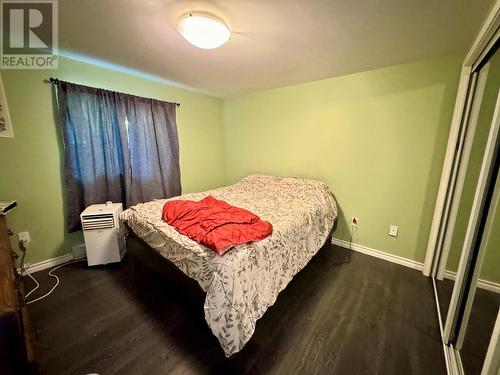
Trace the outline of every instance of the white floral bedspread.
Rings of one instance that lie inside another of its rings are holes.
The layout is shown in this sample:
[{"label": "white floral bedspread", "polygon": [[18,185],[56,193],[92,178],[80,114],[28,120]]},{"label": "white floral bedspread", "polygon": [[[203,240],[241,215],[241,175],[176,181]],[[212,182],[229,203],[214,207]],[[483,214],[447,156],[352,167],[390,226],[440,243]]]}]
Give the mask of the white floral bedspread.
[{"label": "white floral bedspread", "polygon": [[185,194],[181,198],[198,201],[210,194],[235,206],[247,209],[273,225],[273,234],[264,240],[237,246],[222,256],[181,234],[162,220],[162,207],[167,200],[163,199],[136,205],[124,211],[120,217],[136,235],[174,264],[187,275],[196,280],[207,295],[204,306],[206,321],[228,356],[240,351],[253,334],[257,321],[276,300],[278,295],[321,247],[327,238],[337,215],[336,203],[327,185],[319,181],[259,175],[251,175],[233,185],[201,193]]}]

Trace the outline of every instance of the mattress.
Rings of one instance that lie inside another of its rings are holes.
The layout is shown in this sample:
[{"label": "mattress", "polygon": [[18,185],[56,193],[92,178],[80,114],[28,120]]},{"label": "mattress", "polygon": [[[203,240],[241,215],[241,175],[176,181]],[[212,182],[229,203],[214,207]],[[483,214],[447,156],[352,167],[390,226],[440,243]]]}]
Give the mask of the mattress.
[{"label": "mattress", "polygon": [[241,350],[253,334],[257,321],[276,300],[277,296],[323,245],[328,237],[337,216],[337,206],[328,186],[320,181],[261,175],[251,175],[232,185],[209,191],[182,195],[171,199],[185,199],[198,201],[209,195],[235,206],[247,209],[273,225],[273,234],[263,240],[236,246],[223,256],[181,234],[162,220],[162,208],[167,199],[156,200],[130,207],[119,216],[134,233],[156,251],[175,265],[188,276],[196,280],[206,294],[204,310],[207,323],[228,357]]}]

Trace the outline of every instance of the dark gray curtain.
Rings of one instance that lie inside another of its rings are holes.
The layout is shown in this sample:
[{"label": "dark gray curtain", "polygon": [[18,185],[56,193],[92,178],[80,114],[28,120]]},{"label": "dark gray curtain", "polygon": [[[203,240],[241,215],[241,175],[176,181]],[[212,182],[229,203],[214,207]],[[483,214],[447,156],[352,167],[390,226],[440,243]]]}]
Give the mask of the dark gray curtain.
[{"label": "dark gray curtain", "polygon": [[125,104],[125,110],[128,123],[128,154],[127,167],[125,171],[126,197],[126,204],[130,206],[139,202],[145,202],[157,198],[177,196],[181,194],[179,159],[179,149],[175,115],[176,104],[132,96],[123,97]]},{"label": "dark gray curtain", "polygon": [[181,193],[178,141],[175,117],[175,104],[59,81],[57,85],[58,108],[65,148],[65,176],[67,187],[68,217],[68,231],[80,229],[79,215],[88,205],[110,201],[123,203],[125,207],[157,198],[163,198],[177,195]]}]

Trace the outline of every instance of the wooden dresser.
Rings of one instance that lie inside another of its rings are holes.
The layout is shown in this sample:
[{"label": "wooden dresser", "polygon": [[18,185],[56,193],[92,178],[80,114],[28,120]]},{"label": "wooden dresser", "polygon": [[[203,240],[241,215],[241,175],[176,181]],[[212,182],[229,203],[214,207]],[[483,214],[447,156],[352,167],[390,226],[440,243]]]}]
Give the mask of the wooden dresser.
[{"label": "wooden dresser", "polygon": [[27,307],[24,302],[24,291],[20,275],[16,272],[14,254],[11,249],[8,230],[5,215],[0,215],[0,372],[2,375],[19,374],[35,374],[39,372],[34,349],[33,334],[29,319]]}]

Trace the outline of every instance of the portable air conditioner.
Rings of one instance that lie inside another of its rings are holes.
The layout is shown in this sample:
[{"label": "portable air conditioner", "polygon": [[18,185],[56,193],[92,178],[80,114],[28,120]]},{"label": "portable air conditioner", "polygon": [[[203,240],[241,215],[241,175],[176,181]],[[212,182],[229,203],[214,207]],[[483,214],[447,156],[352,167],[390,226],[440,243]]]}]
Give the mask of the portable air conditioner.
[{"label": "portable air conditioner", "polygon": [[125,236],[125,231],[118,217],[123,210],[122,203],[116,203],[106,202],[106,204],[98,204],[87,207],[80,215],[83,231],[87,256],[87,262],[89,266],[106,264],[121,261],[126,251]]}]

